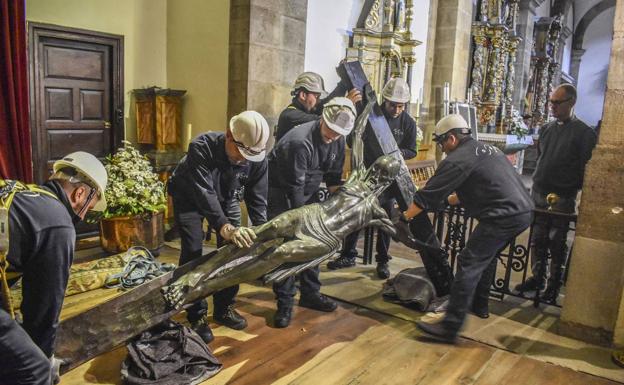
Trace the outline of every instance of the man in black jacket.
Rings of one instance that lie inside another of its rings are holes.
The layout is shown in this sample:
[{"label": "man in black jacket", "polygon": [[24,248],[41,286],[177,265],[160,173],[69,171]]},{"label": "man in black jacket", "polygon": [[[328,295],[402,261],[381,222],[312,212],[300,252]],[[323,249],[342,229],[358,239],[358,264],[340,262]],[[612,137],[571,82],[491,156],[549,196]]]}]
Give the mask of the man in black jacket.
[{"label": "man in black jacket", "polygon": [[[345,141],[344,136],[349,134],[353,128],[356,112],[354,105],[348,98],[336,97],[324,105],[322,118],[300,125],[286,133],[277,143],[269,155],[269,220],[284,212],[316,201],[320,184],[324,181],[332,193],[341,183],[341,177],[345,154]],[[320,293],[319,268],[315,267],[306,270],[299,274],[301,295],[299,305],[318,310],[330,312],[336,309],[336,303]],[[275,326],[279,328],[287,327],[291,320],[293,303],[296,292],[295,277],[290,277],[279,283],[274,284],[273,289],[277,298],[277,311],[275,317]]]},{"label": "man in black jacket", "polygon": [[[596,143],[596,134],[590,127],[573,114],[577,94],[574,85],[564,84],[555,89],[550,98],[551,114],[557,119],[544,125],[539,132],[537,166],[533,176],[532,197],[537,208],[548,209],[549,205],[546,200],[546,196],[551,193],[557,194],[558,199],[551,209],[561,213],[574,214],[576,207],[576,197],[582,186],[585,167],[591,156]],[[538,214],[535,219],[531,241],[532,250],[531,255],[532,271],[533,275],[522,284],[516,286],[516,290],[523,291],[544,290],[548,267],[543,265],[549,250],[551,258],[548,286],[542,297],[546,301],[555,301],[563,283],[564,269],[567,260],[568,250],[566,242],[569,223],[564,217],[552,218],[550,232],[547,217]]]},{"label": "man in black jacket", "polygon": [[[347,89],[343,82],[338,83],[335,89],[328,95],[324,88],[324,82],[321,76],[314,72],[303,72],[296,78],[291,94],[293,97],[291,104],[282,111],[279,117],[276,132],[276,142],[280,140],[284,135],[294,127],[310,121],[319,119],[325,104],[334,97],[343,96],[347,93]],[[360,93],[356,88],[348,92],[347,96],[354,104],[362,100]]]},{"label": "man in black jacket", "polygon": [[[181,237],[181,246],[180,265],[202,256],[203,230],[203,219],[207,219],[209,224],[217,233],[217,247],[222,246],[226,242],[232,242],[241,247],[249,246],[255,237],[252,229],[240,226],[240,201],[244,199],[252,223],[257,226],[266,222],[267,192],[267,175],[266,146],[269,136],[269,129],[266,120],[256,111],[245,111],[230,120],[226,133],[210,132],[201,135],[192,141],[187,154],[180,162],[174,171],[169,182],[169,194],[173,196],[174,215]],[[213,317],[216,322],[237,330],[245,329],[247,321],[233,308],[234,300],[239,288],[237,285],[217,292],[213,296],[214,308]],[[207,344],[214,338],[206,320],[207,304],[205,300],[200,300],[187,310],[187,317],[192,326]]]},{"label": "man in black jacket", "polygon": [[448,156],[440,163],[433,177],[429,179],[424,188],[415,193],[413,203],[404,214],[407,220],[425,210],[432,210],[441,206],[445,200],[451,204],[462,203],[468,216],[476,218],[479,222],[471,234],[465,247],[458,256],[458,270],[452,283],[449,303],[444,319],[435,325],[418,321],[417,326],[426,333],[447,342],[454,342],[470,307],[478,315],[484,318],[488,316],[487,312],[489,287],[492,281],[492,274],[483,274],[495,261],[496,256],[511,240],[528,227],[532,218],[533,203],[519,176],[504,154],[495,147],[472,139],[468,125],[461,115],[451,114],[439,121],[435,130],[434,139]]},{"label": "man in black jacket", "polygon": [[[10,309],[0,309],[0,382],[4,384],[49,384],[58,381],[59,360],[54,359],[54,345],[62,306],[75,246],[75,224],[83,220],[88,210],[103,211],[107,205],[104,197],[107,181],[107,173],[100,161],[92,155],[84,152],[75,152],[54,163],[52,177],[42,186],[27,186],[7,180],[0,194],[4,208],[10,195],[14,194],[8,209],[8,223],[0,216],[1,249],[8,243],[6,258],[8,265],[6,275],[9,284],[15,282],[20,275],[22,279],[22,302],[20,307],[23,320],[21,327],[11,316]],[[11,303],[7,298],[3,298],[5,303]],[[8,224],[8,240],[5,232]]]},{"label": "man in black jacket", "polygon": [[[384,87],[382,91],[383,102],[382,110],[390,128],[393,136],[405,161],[414,158],[417,153],[416,139],[418,130],[414,120],[405,110],[406,106],[410,99],[410,91],[407,82],[401,78],[391,78]],[[346,238],[339,258],[328,263],[328,268],[332,270],[355,266],[357,254],[356,246],[359,232],[355,232]],[[379,278],[385,279],[389,277],[388,262],[390,258],[388,251],[390,243],[390,237],[387,233],[378,230],[376,246],[376,260],[377,264],[376,271]],[[373,146],[373,142],[369,138],[374,135],[368,125],[363,137],[364,145],[364,165],[369,168],[376,160],[376,150]],[[382,207],[389,215],[395,202],[387,190],[379,199]]]}]

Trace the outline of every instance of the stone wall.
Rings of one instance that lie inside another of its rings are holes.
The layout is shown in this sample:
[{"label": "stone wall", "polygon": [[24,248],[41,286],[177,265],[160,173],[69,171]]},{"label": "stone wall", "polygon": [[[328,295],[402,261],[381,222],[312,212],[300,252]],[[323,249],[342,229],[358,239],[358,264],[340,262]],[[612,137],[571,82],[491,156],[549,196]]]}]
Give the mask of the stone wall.
[{"label": "stone wall", "polygon": [[624,128],[621,124],[621,118],[624,114],[624,0],[617,0],[614,27],[614,35],[610,61],[602,128],[598,144],[586,169],[577,230],[571,262],[561,320],[561,332],[574,337],[604,344],[624,345],[624,299],[623,295],[624,281],[624,165],[621,161],[624,157]]},{"label": "stone wall", "polygon": [[230,8],[230,31],[228,111],[228,118],[246,109],[253,109],[264,115],[271,128],[275,126],[280,112],[289,103],[291,87],[296,77],[304,68],[304,59],[307,6],[307,0],[232,0]]},{"label": "stone wall", "polygon": [[427,114],[424,120],[424,131],[426,142],[430,142],[430,137],[436,122],[442,117],[443,95],[443,87],[445,82],[450,82],[450,99],[465,100],[471,57],[471,28],[473,17],[473,4],[471,0],[432,0],[430,4],[430,23],[425,74],[424,96]]}]

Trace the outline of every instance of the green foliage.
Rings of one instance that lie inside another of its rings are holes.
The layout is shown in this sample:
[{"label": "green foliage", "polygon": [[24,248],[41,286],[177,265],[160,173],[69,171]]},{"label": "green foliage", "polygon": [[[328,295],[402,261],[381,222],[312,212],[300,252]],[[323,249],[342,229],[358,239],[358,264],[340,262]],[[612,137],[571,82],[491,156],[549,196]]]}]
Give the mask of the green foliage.
[{"label": "green foliage", "polygon": [[153,171],[149,160],[144,156],[128,142],[124,141],[124,147],[118,149],[114,155],[108,155],[105,160],[105,167],[108,173],[108,183],[105,195],[107,202],[107,208],[103,215],[104,218],[131,216],[161,211],[166,208],[166,199],[164,185]]}]

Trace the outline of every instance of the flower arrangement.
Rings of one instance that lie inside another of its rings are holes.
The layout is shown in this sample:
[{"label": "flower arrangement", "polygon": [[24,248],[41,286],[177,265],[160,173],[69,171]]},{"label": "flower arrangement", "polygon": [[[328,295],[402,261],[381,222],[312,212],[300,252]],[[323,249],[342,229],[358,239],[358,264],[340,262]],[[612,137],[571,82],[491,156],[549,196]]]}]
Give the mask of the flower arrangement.
[{"label": "flower arrangement", "polygon": [[510,123],[508,133],[510,135],[516,135],[520,139],[527,135],[529,132],[528,128],[525,123],[519,111],[513,108],[510,119]]},{"label": "flower arrangement", "polygon": [[108,174],[108,184],[104,194],[107,200],[107,209],[103,214],[103,218],[131,216],[162,211],[166,208],[166,200],[164,184],[158,180],[158,176],[153,171],[148,159],[132,146],[130,142],[124,141],[124,146],[118,149],[114,155],[107,156],[104,163]]}]

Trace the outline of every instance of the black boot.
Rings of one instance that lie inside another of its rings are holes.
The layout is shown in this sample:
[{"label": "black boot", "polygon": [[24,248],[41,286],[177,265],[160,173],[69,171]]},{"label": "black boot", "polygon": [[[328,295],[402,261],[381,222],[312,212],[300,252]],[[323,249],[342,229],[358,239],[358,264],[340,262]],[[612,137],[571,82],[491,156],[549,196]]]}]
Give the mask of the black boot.
[{"label": "black boot", "polygon": [[291,321],[292,315],[292,306],[282,305],[278,303],[278,307],[274,317],[274,326],[277,328],[284,328],[288,327]]},{"label": "black boot", "polygon": [[242,330],[247,327],[247,323],[246,319],[239,314],[233,307],[233,305],[229,305],[224,311],[219,311],[215,310],[213,317],[214,321],[222,325],[235,330]]},{"label": "black boot", "polygon": [[515,286],[514,290],[522,293],[527,292],[539,290],[544,290],[545,284],[544,279],[540,279],[535,276],[531,276],[523,283],[519,284]]},{"label": "black boot", "polygon": [[299,306],[309,308],[315,310],[326,312],[332,312],[336,310],[337,306],[336,302],[321,293],[317,293],[313,295],[302,295],[299,301]]},{"label": "black boot", "polygon": [[388,264],[387,262],[377,262],[376,269],[377,276],[381,279],[388,279],[390,275]]},{"label": "black boot", "polygon": [[343,256],[341,255],[340,257],[332,261],[328,262],[327,267],[331,270],[335,270],[352,267],[356,265],[356,262],[355,257],[347,256]]},{"label": "black boot", "polygon": [[422,321],[417,321],[416,324],[419,330],[436,339],[442,342],[451,344],[455,344],[457,340],[458,331],[448,329],[443,322],[433,323],[426,323]]},{"label": "black boot", "polygon": [[203,317],[196,321],[191,322],[191,327],[201,338],[207,345],[214,340],[214,337],[210,327],[209,326],[206,316]]}]

